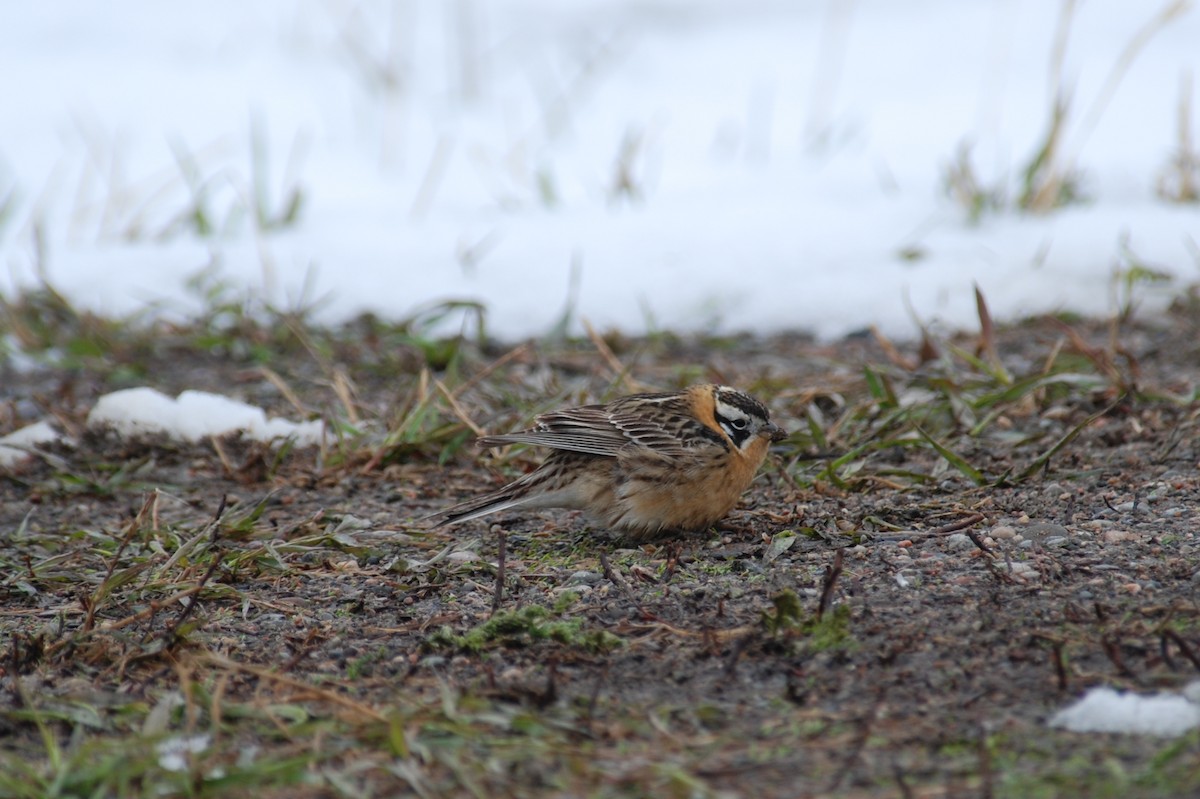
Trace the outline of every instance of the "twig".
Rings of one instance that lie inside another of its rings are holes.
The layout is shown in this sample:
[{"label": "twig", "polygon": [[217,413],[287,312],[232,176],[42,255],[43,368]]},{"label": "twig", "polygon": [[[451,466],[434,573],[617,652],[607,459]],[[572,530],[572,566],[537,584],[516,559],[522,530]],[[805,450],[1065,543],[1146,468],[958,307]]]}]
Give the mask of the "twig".
[{"label": "twig", "polygon": [[628,582],[622,574],[613,568],[607,557],[606,553],[602,551],[600,554],[600,560],[604,577],[618,587],[619,589],[628,594],[632,594],[632,590]]},{"label": "twig", "polygon": [[994,795],[994,774],[991,755],[987,745],[987,737],[985,729],[980,729],[977,745],[979,768],[979,775],[981,780],[980,793],[981,799],[991,799]]},{"label": "twig", "polygon": [[585,717],[589,724],[594,717],[600,694],[604,683],[607,679],[609,671],[610,665],[609,661],[605,660],[602,665],[601,669],[597,675],[590,694]]},{"label": "twig", "polygon": [[757,630],[752,630],[737,640],[727,662],[725,670],[725,676],[727,679],[732,678],[736,670],[737,664],[741,656],[751,643],[758,638],[758,634]]},{"label": "twig", "polygon": [[821,594],[816,616],[818,621],[822,619],[824,614],[830,605],[836,584],[843,571],[843,549],[839,548],[835,552],[833,564],[826,567],[824,574]]},{"label": "twig", "polygon": [[1167,639],[1174,643],[1185,657],[1200,671],[1200,657],[1182,637],[1178,633],[1173,630],[1163,630],[1162,635],[1164,652]]},{"label": "twig", "polygon": [[506,531],[499,525],[492,525],[491,530],[497,533],[498,545],[498,562],[494,594],[491,612],[493,616],[497,613],[502,603],[503,597],[506,568]]},{"label": "twig", "polygon": [[1063,643],[1060,641],[1053,641],[1051,649],[1057,682],[1057,685],[1060,691],[1066,691],[1068,688],[1068,678],[1063,651]]},{"label": "twig", "polygon": [[994,559],[996,556],[994,552],[981,540],[975,531],[967,529],[965,533],[972,542],[983,552],[990,558]]},{"label": "twig", "polygon": [[912,789],[906,782],[904,773],[897,759],[893,758],[892,765],[893,776],[900,791],[900,794],[903,799],[913,799],[914,795]]},{"label": "twig", "polygon": [[1102,647],[1106,655],[1114,665],[1122,676],[1131,678],[1135,676],[1125,663],[1121,655],[1118,644],[1113,638],[1106,634],[1102,636],[1101,641]]},{"label": "twig", "polygon": [[839,770],[833,777],[826,790],[829,794],[837,791],[846,778],[854,764],[858,761],[870,735],[871,728],[877,716],[883,701],[885,689],[880,689],[870,709],[860,722],[860,727],[854,739],[851,743],[849,751]]},{"label": "twig", "polygon": [[961,520],[935,528],[923,533],[929,536],[943,536],[958,532],[974,525],[985,519],[983,514],[975,512]]}]

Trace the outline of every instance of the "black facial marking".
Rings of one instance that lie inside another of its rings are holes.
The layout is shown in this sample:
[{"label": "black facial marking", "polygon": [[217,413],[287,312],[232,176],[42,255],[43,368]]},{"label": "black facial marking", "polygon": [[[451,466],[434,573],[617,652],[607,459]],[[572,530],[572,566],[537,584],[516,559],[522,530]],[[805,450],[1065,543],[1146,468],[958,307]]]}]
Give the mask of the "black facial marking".
[{"label": "black facial marking", "polygon": [[750,428],[749,421],[744,418],[728,418],[724,416],[719,411],[714,414],[716,420],[736,446],[740,448],[750,435]]},{"label": "black facial marking", "polygon": [[717,390],[717,399],[730,406],[738,408],[750,416],[759,418],[763,420],[769,420],[769,413],[766,407],[759,401],[739,391],[723,387]]},{"label": "black facial marking", "polygon": [[[697,424],[695,430],[699,434],[712,443],[718,444],[723,448],[728,448],[728,442],[718,433],[705,425]],[[718,414],[717,420],[727,432],[729,428],[722,421]],[[740,442],[734,439],[736,443],[740,446]]]}]

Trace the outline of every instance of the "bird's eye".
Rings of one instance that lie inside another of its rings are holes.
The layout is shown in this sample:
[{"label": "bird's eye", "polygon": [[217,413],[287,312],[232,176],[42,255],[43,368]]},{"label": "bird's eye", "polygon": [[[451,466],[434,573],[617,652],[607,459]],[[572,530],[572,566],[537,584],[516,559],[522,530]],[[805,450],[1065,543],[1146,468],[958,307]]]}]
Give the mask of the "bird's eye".
[{"label": "bird's eye", "polygon": [[732,428],[739,431],[747,428],[748,420],[744,418],[736,418],[729,421],[729,423]]}]

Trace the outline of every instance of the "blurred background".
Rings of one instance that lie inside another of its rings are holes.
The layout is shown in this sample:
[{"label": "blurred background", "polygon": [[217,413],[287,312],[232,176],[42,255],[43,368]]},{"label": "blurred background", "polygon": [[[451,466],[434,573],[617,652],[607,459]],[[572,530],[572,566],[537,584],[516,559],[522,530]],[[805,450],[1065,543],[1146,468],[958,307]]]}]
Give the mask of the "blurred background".
[{"label": "blurred background", "polygon": [[[894,337],[913,336],[921,325],[972,326],[977,285],[1002,320],[1058,310],[1103,315],[1135,304],[1158,308],[1200,279],[1196,86],[1200,16],[1193,3],[1049,2],[1042,0],[862,0],[718,2],[714,0],[280,1],[177,4],[130,0],[99,4],[80,1],[6,7],[0,27],[0,65],[8,79],[0,125],[0,290],[7,297],[44,282],[90,310],[188,315],[220,293],[240,292],[265,306],[303,310],[332,323],[366,312],[400,318],[460,301],[482,304],[487,333],[504,339],[579,329],[581,322],[624,331],[806,331],[830,338],[875,325]],[[475,315],[446,314],[451,329]]]}]

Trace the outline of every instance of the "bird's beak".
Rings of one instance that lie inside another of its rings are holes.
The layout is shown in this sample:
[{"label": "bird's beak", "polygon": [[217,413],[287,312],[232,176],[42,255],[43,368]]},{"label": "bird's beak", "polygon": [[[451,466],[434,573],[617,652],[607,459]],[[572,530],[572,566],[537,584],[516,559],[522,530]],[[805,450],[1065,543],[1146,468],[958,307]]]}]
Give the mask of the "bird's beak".
[{"label": "bird's beak", "polygon": [[775,424],[770,422],[764,427],[762,432],[766,434],[770,441],[777,442],[789,437],[787,431]]}]

